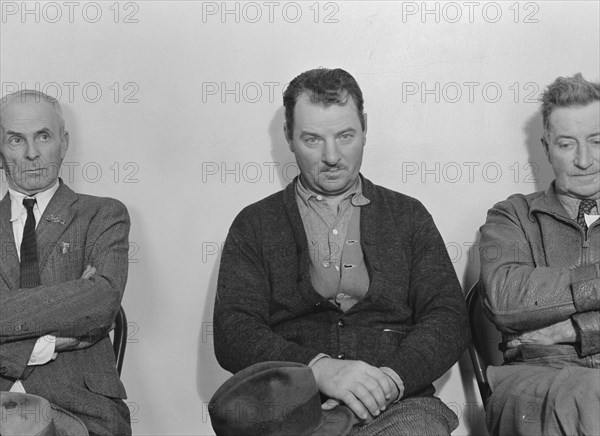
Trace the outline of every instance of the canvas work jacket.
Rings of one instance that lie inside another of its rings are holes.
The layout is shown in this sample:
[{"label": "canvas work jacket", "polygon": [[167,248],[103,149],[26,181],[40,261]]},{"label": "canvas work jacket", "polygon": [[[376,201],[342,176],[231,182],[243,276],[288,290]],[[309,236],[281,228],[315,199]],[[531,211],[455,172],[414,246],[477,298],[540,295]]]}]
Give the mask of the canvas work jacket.
[{"label": "canvas work jacket", "polygon": [[578,344],[536,345],[521,345],[518,350],[506,350],[505,360],[542,356],[571,349],[571,353],[581,358],[599,354],[600,346],[600,220],[595,222],[586,230],[570,217],[558,199],[553,184],[544,192],[538,192],[528,195],[516,194],[497,204],[488,212],[487,221],[481,228],[481,239],[480,252],[484,310],[489,317],[503,334],[503,341],[507,341],[526,331],[538,329],[571,318],[578,336]]}]

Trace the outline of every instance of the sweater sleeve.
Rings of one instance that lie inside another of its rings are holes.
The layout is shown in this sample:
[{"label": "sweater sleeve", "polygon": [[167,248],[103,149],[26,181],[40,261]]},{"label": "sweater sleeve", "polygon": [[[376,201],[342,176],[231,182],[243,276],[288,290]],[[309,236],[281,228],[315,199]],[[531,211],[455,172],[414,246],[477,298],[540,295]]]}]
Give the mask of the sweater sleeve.
[{"label": "sweater sleeve", "polygon": [[406,396],[419,391],[429,385],[438,378],[456,362],[466,347],[470,339],[470,332],[464,296],[444,243],[430,215],[418,201],[415,210],[411,245],[412,257],[410,268],[410,304],[413,310],[414,326],[395,349],[390,349],[381,366],[392,368],[400,377],[404,384]]},{"label": "sweater sleeve", "polygon": [[270,298],[271,288],[259,250],[259,231],[250,214],[243,211],[234,221],[225,242],[221,260],[214,311],[214,344],[216,357],[220,365],[227,370],[235,373],[255,363],[263,361],[290,361],[307,364],[320,353],[316,350],[304,347],[286,340],[274,332],[269,324]]}]

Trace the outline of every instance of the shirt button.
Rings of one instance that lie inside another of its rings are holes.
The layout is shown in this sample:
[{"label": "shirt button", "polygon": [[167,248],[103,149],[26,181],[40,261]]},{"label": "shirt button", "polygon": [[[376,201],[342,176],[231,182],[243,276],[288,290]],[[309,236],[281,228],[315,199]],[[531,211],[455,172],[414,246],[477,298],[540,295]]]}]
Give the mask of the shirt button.
[{"label": "shirt button", "polygon": [[330,262],[328,261],[323,261],[322,264],[323,267],[328,268],[330,266]]},{"label": "shirt button", "polygon": [[345,360],[346,357],[344,353],[341,353],[337,355],[337,359],[344,360]]},{"label": "shirt button", "polygon": [[337,324],[338,326],[338,327],[342,328],[346,325],[345,324],[343,320],[339,320]]},{"label": "shirt button", "polygon": [[323,198],[321,195],[317,195],[316,198],[319,202],[320,201],[324,199]]},{"label": "shirt button", "polygon": [[334,235],[338,235],[338,233],[339,233],[337,229],[333,229],[332,232]]}]

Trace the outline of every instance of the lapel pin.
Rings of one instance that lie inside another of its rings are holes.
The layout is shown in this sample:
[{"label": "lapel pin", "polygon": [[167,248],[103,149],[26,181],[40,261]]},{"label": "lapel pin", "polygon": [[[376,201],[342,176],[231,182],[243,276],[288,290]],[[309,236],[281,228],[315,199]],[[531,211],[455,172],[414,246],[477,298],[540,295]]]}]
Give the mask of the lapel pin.
[{"label": "lapel pin", "polygon": [[60,223],[61,225],[65,225],[65,221],[60,218],[53,215],[50,215],[50,216],[46,218],[46,221],[54,223]]},{"label": "lapel pin", "polygon": [[65,242],[62,242],[62,254],[64,254],[68,253],[70,246],[70,244]]}]

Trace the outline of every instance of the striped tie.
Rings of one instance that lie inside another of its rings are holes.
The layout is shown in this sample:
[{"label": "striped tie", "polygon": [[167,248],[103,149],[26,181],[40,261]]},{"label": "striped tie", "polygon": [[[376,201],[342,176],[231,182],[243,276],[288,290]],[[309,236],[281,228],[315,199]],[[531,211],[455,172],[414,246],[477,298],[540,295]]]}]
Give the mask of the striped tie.
[{"label": "striped tie", "polygon": [[27,218],[25,223],[22,241],[20,249],[20,288],[32,288],[40,285],[39,269],[37,252],[36,231],[35,233],[36,222],[33,209],[37,199],[31,198],[24,198],[23,203],[27,211]]}]

